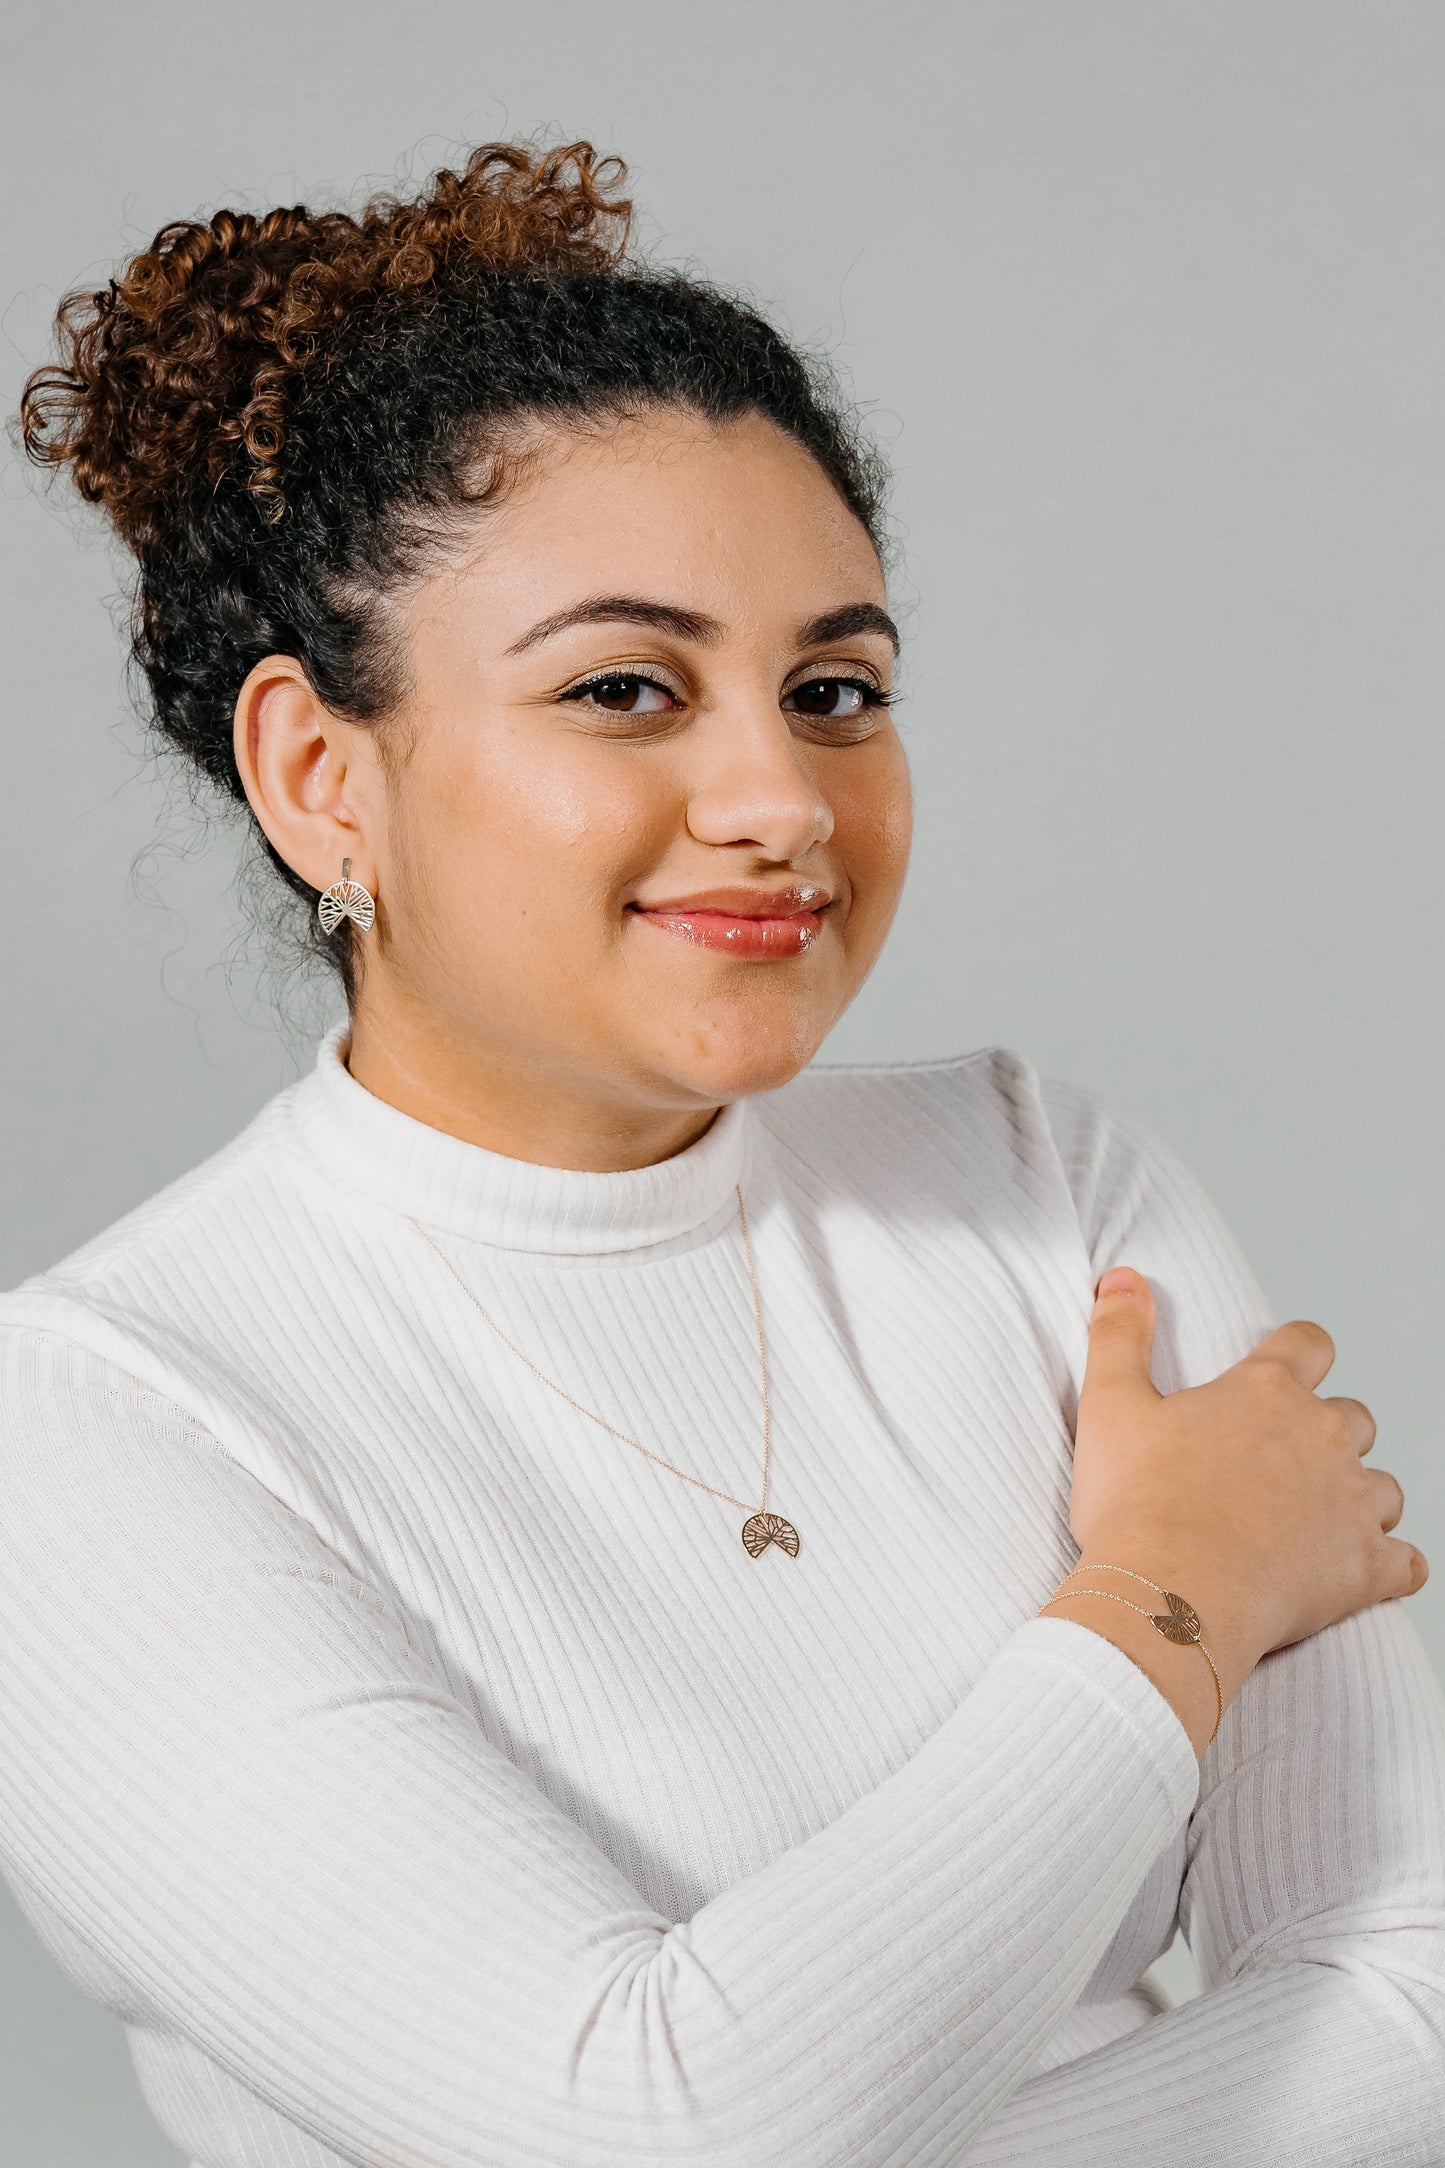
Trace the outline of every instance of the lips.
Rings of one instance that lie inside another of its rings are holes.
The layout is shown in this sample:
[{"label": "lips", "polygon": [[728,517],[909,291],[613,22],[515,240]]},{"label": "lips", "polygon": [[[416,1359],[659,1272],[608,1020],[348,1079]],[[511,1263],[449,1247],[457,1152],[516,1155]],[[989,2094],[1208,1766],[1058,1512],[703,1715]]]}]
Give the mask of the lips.
[{"label": "lips", "polygon": [[634,915],[659,931],[698,946],[752,960],[781,959],[801,955],[820,939],[824,916],[834,900],[827,889],[813,882],[776,890],[742,887],[721,888],[656,903],[634,902],[628,907]]}]

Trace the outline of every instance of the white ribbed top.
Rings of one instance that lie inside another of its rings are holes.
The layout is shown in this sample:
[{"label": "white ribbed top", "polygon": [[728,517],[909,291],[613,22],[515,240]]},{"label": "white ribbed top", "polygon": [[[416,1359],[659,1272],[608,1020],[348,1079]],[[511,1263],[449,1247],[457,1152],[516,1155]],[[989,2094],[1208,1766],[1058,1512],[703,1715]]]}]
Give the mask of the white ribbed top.
[{"label": "white ribbed top", "polygon": [[[1264,1661],[1199,1765],[1173,1709],[1125,1654],[1077,1622],[1033,1615],[1078,1557],[1068,1529],[1071,1430],[1096,1275],[1117,1260],[1148,1274],[1159,1302],[1156,1383],[1200,1383],[1244,1354],[1273,1323],[1254,1277],[1198,1184],[1148,1128],[998,1047],[943,1064],[807,1072],[780,1092],[727,1109],[694,1148],[639,1172],[593,1174],[516,1163],[428,1129],[363,1091],[331,1036],[316,1065],[226,1149],[0,1307],[0,1865],[60,1964],[126,2020],[141,2081],[160,2123],[202,2168],[670,2168],[1231,2168],[1428,2168],[1445,2132],[1445,1701],[1404,1604],[1382,1605]],[[763,1427],[753,1320],[733,1187],[741,1181],[753,1231],[775,1397],[770,1507],[796,1524],[800,1553],[745,1551],[739,1509],[666,1472],[566,1406],[501,1344],[412,1225],[417,1218],[515,1343],[580,1401],[721,1492],[758,1499]],[[1170,2012],[1139,1982],[1181,1920],[1207,1992]]]}]

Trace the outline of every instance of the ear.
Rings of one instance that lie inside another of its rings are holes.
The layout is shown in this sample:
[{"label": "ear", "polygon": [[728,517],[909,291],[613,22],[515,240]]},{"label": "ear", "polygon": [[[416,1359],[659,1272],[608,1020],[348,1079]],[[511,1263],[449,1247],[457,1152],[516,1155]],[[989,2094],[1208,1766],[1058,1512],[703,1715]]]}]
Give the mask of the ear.
[{"label": "ear", "polygon": [[297,658],[275,654],[258,663],[247,676],[236,701],[233,740],[237,768],[256,821],[281,858],[311,886],[321,892],[341,877],[342,858],[352,858],[352,878],[376,893],[378,844],[385,832],[383,781],[372,730],[337,717],[320,699]]}]

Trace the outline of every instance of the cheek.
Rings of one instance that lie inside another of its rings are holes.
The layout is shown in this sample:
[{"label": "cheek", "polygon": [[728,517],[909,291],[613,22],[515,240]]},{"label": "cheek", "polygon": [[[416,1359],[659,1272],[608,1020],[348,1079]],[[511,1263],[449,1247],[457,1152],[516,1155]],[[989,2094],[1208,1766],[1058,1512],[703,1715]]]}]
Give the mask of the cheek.
[{"label": "cheek", "polygon": [[870,919],[877,913],[891,914],[907,867],[912,831],[912,793],[906,755],[894,733],[839,758],[839,770],[831,794],[835,825],[832,844],[855,890],[857,905]]},{"label": "cheek", "polygon": [[569,733],[504,726],[437,737],[419,770],[404,780],[396,840],[407,861],[406,887],[426,917],[444,916],[448,923],[505,923],[542,933],[565,921],[571,942],[584,946],[604,938],[621,913],[607,909],[624,883],[636,877],[676,816],[666,778],[628,747],[600,744]]}]

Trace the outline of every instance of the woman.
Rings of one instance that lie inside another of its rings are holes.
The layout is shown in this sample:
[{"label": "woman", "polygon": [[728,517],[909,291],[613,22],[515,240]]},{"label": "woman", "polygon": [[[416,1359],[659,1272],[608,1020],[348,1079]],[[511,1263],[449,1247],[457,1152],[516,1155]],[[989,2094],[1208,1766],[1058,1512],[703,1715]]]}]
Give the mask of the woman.
[{"label": "woman", "polygon": [[[1435,2161],[1445,2089],[1445,1703],[1400,1601],[1425,1578],[1362,1403],[1317,1393],[1334,1351],[1318,1324],[1272,1325],[1257,1284],[1200,1188],[1148,1129],[1002,1048],[891,1069],[806,1067],[879,954],[908,855],[908,774],[888,708],[895,641],[879,554],[880,474],[827,390],[770,328],[723,294],[631,259],[620,171],[580,144],[542,156],[490,145],[416,202],[171,225],[103,291],[62,309],[61,358],[26,394],[28,445],[104,508],[138,559],[136,643],[161,733],[248,812],[343,979],[349,1022],[232,1145],[5,1303],[0,1846],[16,1895],[71,1976],[121,2014],[158,2119],[203,2168],[906,2164]],[[1171,2012],[1140,1981],[1182,1920],[1207,1992]]]}]

